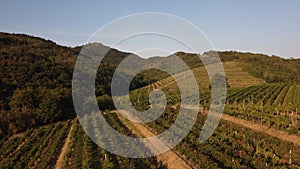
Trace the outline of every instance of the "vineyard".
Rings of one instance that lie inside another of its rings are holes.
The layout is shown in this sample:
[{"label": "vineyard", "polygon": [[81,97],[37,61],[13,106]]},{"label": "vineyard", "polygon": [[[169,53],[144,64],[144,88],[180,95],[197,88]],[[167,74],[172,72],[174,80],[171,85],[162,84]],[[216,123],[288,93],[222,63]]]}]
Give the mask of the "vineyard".
[{"label": "vineyard", "polygon": [[[296,144],[276,138],[265,133],[258,132],[226,120],[222,120],[214,134],[206,143],[202,144],[198,143],[199,133],[203,125],[210,102],[209,91],[205,90],[201,91],[201,99],[200,104],[203,108],[199,117],[191,133],[175,149],[194,163],[200,168],[230,168],[234,166],[236,168],[273,168],[277,167],[286,168],[300,168],[300,142]],[[229,88],[227,96],[227,102],[224,113],[236,118],[243,119],[252,123],[283,131],[295,135],[299,141],[300,121],[300,85],[290,84],[267,84],[263,85],[258,85],[242,88]],[[170,77],[162,81],[157,82],[155,88],[161,89],[166,93],[168,100],[168,105],[165,112],[156,120],[146,125],[154,130],[156,134],[161,133],[172,125],[176,119],[178,111],[180,99],[180,95],[178,91],[174,90],[175,86],[171,86],[172,90],[168,90],[168,85],[177,85],[173,83]],[[138,109],[145,110],[149,108],[148,95],[153,86],[147,88],[143,88],[132,92],[132,96],[131,100]]]},{"label": "vineyard", "polygon": [[[198,74],[197,82],[202,85],[200,92],[200,106],[198,118],[189,134],[172,150],[171,155],[159,156],[148,158],[129,158],[116,155],[101,148],[85,133],[84,129],[93,129],[93,133],[97,134],[98,143],[108,142],[110,147],[120,150],[129,145],[133,146],[137,143],[109,140],[115,136],[100,125],[101,123],[97,115],[92,117],[87,115],[82,118],[85,122],[83,127],[77,118],[52,124],[29,130],[14,136],[8,136],[0,140],[0,168],[124,168],[137,168],[141,169],[152,168],[168,168],[168,157],[174,156],[192,166],[186,168],[300,168],[300,143],[280,139],[280,138],[262,131],[253,130],[245,125],[236,123],[234,120],[230,121],[223,118],[211,137],[204,143],[199,143],[199,136],[208,112],[210,103],[210,92],[205,81],[202,68],[196,68],[193,73]],[[241,83],[243,87],[237,85],[240,80],[248,75],[236,69],[235,65],[230,62],[225,65],[225,69],[229,74],[228,80],[231,87],[228,88],[226,104],[224,113],[229,117],[245,120],[253,125],[262,126],[300,138],[300,85],[283,83],[271,84],[263,84],[264,82],[254,78],[247,83]],[[150,92],[157,89],[164,91],[167,97],[167,107],[160,117],[151,122],[142,125],[155,135],[159,134],[169,128],[175,121],[179,112],[180,102],[180,95],[177,84],[171,76],[130,92],[130,100],[138,110],[146,110],[150,108],[149,97]],[[123,122],[115,111],[104,111],[102,114],[113,128],[124,135],[135,137],[141,136],[137,128],[132,128],[129,122]],[[175,75],[181,80],[186,76],[185,72]],[[186,111],[190,111],[188,107],[180,107]],[[137,147],[136,151],[144,151]],[[239,74],[238,79],[235,74]]]},{"label": "vineyard", "polygon": [[277,85],[271,84],[270,85],[258,86],[254,86],[232,92],[229,92],[226,106],[225,113],[230,115],[236,117],[265,125],[269,127],[273,127],[279,130],[285,130],[291,133],[298,134],[298,130],[300,129],[300,103],[299,94],[300,85],[276,84]]},{"label": "vineyard", "polygon": [[[160,168],[164,168],[164,166],[158,162],[155,158],[135,159],[128,158],[115,155],[101,148],[96,144],[86,135],[78,121],[79,120],[75,120],[73,125],[73,129],[71,132],[71,141],[68,147],[67,151],[62,168],[125,168],[156,168],[154,167]],[[114,114],[107,113],[105,116],[109,121],[116,129],[121,131],[125,134],[131,134],[129,130],[114,116]],[[110,133],[99,133],[103,138],[109,136]],[[91,121],[95,125],[94,118],[92,119],[86,119]],[[95,126],[95,132],[97,132],[97,126]],[[114,143],[118,145],[123,143]]]},{"label": "vineyard", "polygon": [[57,159],[59,153],[62,147],[62,143],[65,141],[66,135],[70,128],[70,121],[65,122],[61,122],[48,126],[37,128],[39,129],[30,130],[23,134],[23,136],[10,139],[8,138],[1,140],[1,157],[0,168],[53,168]]},{"label": "vineyard", "polygon": [[[242,119],[277,129],[286,131],[293,134],[297,134],[300,129],[300,85],[292,84],[271,84],[257,85],[241,88],[228,88],[226,104],[224,113]],[[131,92],[132,94],[131,100],[136,107],[141,110],[145,110],[149,108],[149,92],[154,89],[161,89],[166,93],[168,104],[174,107],[179,105],[180,101],[180,93],[177,84],[173,78],[169,77],[165,79],[155,83],[155,86],[151,85]],[[210,103],[210,90],[199,90],[201,99],[200,102],[200,106],[204,108],[204,110],[208,111]]]},{"label": "vineyard", "polygon": [[[222,120],[217,129],[209,140],[201,145],[198,141],[200,132],[206,118],[206,111],[210,104],[209,91],[202,91],[200,104],[204,107],[192,131],[175,149],[194,163],[200,168],[265,168],[263,167],[272,168],[278,167],[285,168],[300,168],[300,143],[296,144],[275,138],[265,133],[258,132],[226,120]],[[266,126],[300,136],[300,116],[299,107],[300,103],[299,96],[300,85],[284,84],[268,84],[264,85],[259,85],[236,89],[229,89],[228,93],[227,102],[224,113],[236,118],[243,119],[255,124]],[[163,89],[168,97],[168,105],[165,112],[156,120],[146,125],[154,130],[156,134],[161,133],[172,125],[176,119],[178,111],[180,98],[178,92],[171,92]],[[138,92],[134,91],[132,93],[133,98],[144,98],[142,99],[132,99],[132,101],[147,100],[148,91],[141,88]],[[142,110],[147,109],[149,102],[137,102],[135,106]]]},{"label": "vineyard", "polygon": [[[241,70],[241,69],[238,65],[238,63],[232,62],[227,62],[223,63],[224,70],[226,74],[226,79],[227,77],[229,86],[234,87],[247,87],[256,85],[260,85],[265,83],[263,79],[256,78],[250,75],[245,71]],[[198,83],[198,86],[202,89],[208,89],[209,87],[210,82],[208,74],[206,68],[204,66],[193,69],[192,68],[193,73],[195,76]],[[175,82],[173,77],[168,77],[166,78],[156,82],[151,85],[151,88],[167,88],[168,90],[172,89],[176,89],[177,84]],[[186,72],[182,72],[175,75],[174,76],[175,78],[182,79],[186,76]]]},{"label": "vineyard", "polygon": [[[59,122],[54,124],[33,129],[14,137],[6,137],[0,141],[1,148],[0,167],[3,168],[125,168],[167,168],[162,162],[155,157],[138,159],[122,157],[111,153],[101,148],[86,135],[78,120],[76,119],[63,122]],[[193,128],[184,140],[178,145],[174,149],[182,158],[188,160],[192,164],[198,168],[273,168],[277,167],[284,168],[300,168],[300,145],[299,145],[273,137],[265,133],[255,131],[243,126],[224,120],[221,121],[213,135],[204,143],[199,143],[199,134],[206,118],[206,112],[210,102],[208,89],[201,92],[201,106],[203,107]],[[244,88],[233,88],[228,90],[227,102],[224,113],[236,118],[246,120],[254,124],[258,124],[291,133],[300,136],[298,131],[300,122],[299,103],[300,85],[286,84],[268,84],[264,85],[257,85]],[[167,85],[163,89],[167,94],[167,98],[168,104],[165,111],[159,118],[152,122],[144,124],[155,134],[158,134],[169,128],[173,124],[176,119],[178,112],[180,97],[178,92],[167,90]],[[173,79],[168,78],[159,82],[131,92],[131,100],[138,109],[145,110],[149,108],[149,92],[154,89],[172,83]],[[116,114],[108,112],[103,113],[106,119],[112,127],[121,133],[126,135],[135,137],[134,132],[119,119]],[[97,125],[101,123],[95,118],[91,118],[87,116],[85,119],[87,124],[94,128],[100,140],[112,137],[111,133],[105,132],[105,130],[97,130]],[[66,139],[70,139],[63,155],[62,164],[57,164],[58,158],[62,151]],[[135,143],[111,142],[112,146],[118,146],[115,148],[122,149],[123,145]]]},{"label": "vineyard", "polygon": [[[140,159],[134,159],[118,156],[110,153],[96,145],[85,133],[78,121],[75,119],[72,121],[61,122],[52,125],[28,131],[21,137],[11,139],[1,140],[1,159],[0,168],[55,168],[53,167],[62,168],[125,168],[123,169],[132,168],[165,168],[164,165],[157,161],[155,157]],[[108,113],[106,117],[114,127],[129,135],[133,136],[127,128],[112,114]],[[68,145],[62,164],[56,166],[56,162],[60,153],[68,132],[70,132],[70,142]],[[104,137],[105,132],[100,134]],[[68,129],[72,128],[72,130]]]},{"label": "vineyard", "polygon": [[[206,118],[204,114],[198,118],[198,119],[191,132],[176,148],[176,150],[185,156],[200,168],[229,168],[233,167],[240,168],[260,168],[267,167],[271,168],[278,167],[300,167],[300,155],[299,157],[300,146],[277,139],[265,134],[254,131],[226,121],[222,121],[210,139],[203,144],[199,143],[199,133]],[[148,123],[149,127],[153,129],[158,133],[163,131],[170,126],[175,117],[176,112],[170,110],[169,116],[170,118],[160,118],[154,123]],[[293,166],[289,165],[290,150],[293,150],[291,159]]]},{"label": "vineyard", "polygon": [[[202,54],[179,52],[174,54],[186,63],[188,70],[174,62],[174,55],[143,58],[135,54],[121,51],[99,43],[92,38],[90,44],[73,47],[60,46],[59,43],[30,35],[0,32],[0,39],[0,155],[0,169],[101,169],[186,169],[205,168],[209,169],[228,168],[248,169],[257,168],[300,169],[300,59],[291,58],[289,59],[261,54],[227,51],[220,52],[208,51]],[[220,79],[226,81],[227,91],[223,114],[215,120],[215,108],[222,104],[218,101],[212,101],[213,94],[218,92],[213,88],[217,86]],[[122,99],[126,97],[122,88],[115,96],[111,90],[113,77],[120,77],[115,84],[127,84],[133,72],[140,69],[139,63],[149,64],[151,69],[145,69],[139,72],[131,79],[129,87],[130,104]],[[54,35],[55,33],[42,33],[50,38],[74,36],[81,39],[86,36],[62,35]],[[91,111],[94,93],[100,111]],[[83,104],[78,106],[73,94],[80,91],[79,99]],[[135,117],[132,107],[143,112],[143,116]],[[147,119],[143,123],[133,122],[130,117]],[[225,76],[216,65],[221,59]],[[83,92],[91,91],[91,97],[84,99]],[[165,152],[149,157],[158,150],[169,150]],[[174,76],[170,76],[166,70],[170,65]],[[203,142],[203,135],[209,135],[212,128],[212,135]],[[17,8],[2,17],[14,15]],[[128,61],[134,69],[126,70]],[[192,128],[186,133],[182,130],[187,126]],[[75,113],[79,106],[85,111]],[[90,90],[89,80],[96,89]],[[126,135],[130,138],[120,138],[118,134]],[[99,57],[102,63],[94,65]],[[75,72],[77,68],[81,68],[77,76]],[[166,96],[162,103],[162,91]],[[133,61],[125,59],[132,55]],[[199,107],[188,102],[199,103]],[[132,139],[132,137],[139,138],[151,138],[149,139]],[[125,69],[117,67],[122,63]],[[118,68],[120,75],[114,74]],[[156,135],[163,140],[155,140]],[[97,71],[87,70],[94,67]],[[180,112],[186,115],[182,119]],[[90,49],[83,53],[83,48]],[[82,80],[75,78],[83,76]],[[166,132],[168,137],[162,137]],[[148,121],[147,117],[155,120]],[[81,66],[80,61],[85,61]],[[183,86],[186,90],[181,90]]]}]

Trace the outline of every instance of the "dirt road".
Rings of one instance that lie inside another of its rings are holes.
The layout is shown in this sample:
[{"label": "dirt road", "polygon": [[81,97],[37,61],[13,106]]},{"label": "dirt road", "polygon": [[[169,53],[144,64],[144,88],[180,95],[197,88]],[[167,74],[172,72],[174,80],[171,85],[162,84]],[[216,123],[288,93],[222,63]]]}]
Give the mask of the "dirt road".
[{"label": "dirt road", "polygon": [[64,143],[64,145],[62,149],[60,154],[59,155],[58,159],[55,166],[55,169],[61,169],[62,167],[63,162],[66,155],[69,143],[70,143],[71,133],[73,129],[74,120],[73,119],[72,124],[67,137]]},{"label": "dirt road", "polygon": [[[162,154],[156,156],[159,161],[160,161],[170,169],[186,169],[197,168],[188,161],[186,160],[173,150],[170,150]],[[119,113],[117,113],[118,117],[133,133],[134,134],[138,136],[149,137],[155,136],[155,134],[153,133],[143,125],[144,124],[132,122],[126,119]],[[154,146],[152,145],[146,145],[148,146]],[[159,147],[154,147],[154,148],[158,148]],[[112,111],[115,112],[116,114],[116,111]]]},{"label": "dirt road", "polygon": [[276,130],[272,128],[267,128],[269,127],[258,124],[255,124],[251,122],[233,117],[225,114],[223,114],[222,117],[223,120],[229,121],[233,123],[238,124],[242,126],[246,127],[259,132],[265,133],[269,135],[280,139],[283,140],[294,143],[298,145],[300,145],[300,137],[295,135],[289,134],[287,132]]}]

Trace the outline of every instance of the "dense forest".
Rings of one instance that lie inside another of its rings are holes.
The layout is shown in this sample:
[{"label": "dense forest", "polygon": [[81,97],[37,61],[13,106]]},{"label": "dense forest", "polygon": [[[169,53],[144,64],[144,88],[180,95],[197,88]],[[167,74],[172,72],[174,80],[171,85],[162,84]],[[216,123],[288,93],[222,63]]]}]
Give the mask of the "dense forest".
[{"label": "dense forest", "polygon": [[[65,119],[71,118],[75,116],[72,103],[72,98],[71,83],[74,64],[82,46],[76,47],[66,47],[58,45],[51,41],[27,35],[17,34],[0,33],[0,99],[0,136],[17,133],[26,129],[51,123]],[[228,52],[219,52],[222,62],[233,61],[237,62],[239,66],[253,76],[263,79],[267,82],[294,82],[296,83],[300,81],[300,59],[285,59],[275,56],[270,56],[259,54],[243,53],[230,51]],[[99,102],[111,102],[110,97],[110,82],[115,69],[118,64],[131,53],[122,52],[115,49],[110,49],[99,67],[96,82],[96,93]],[[130,89],[138,88],[154,82],[170,75],[162,71],[154,69],[140,72],[131,83]],[[175,54],[186,62],[190,68],[196,68],[202,66],[197,54],[191,54],[180,52]],[[98,43],[88,45],[97,45],[101,48],[109,48]],[[112,108],[103,106],[102,109]],[[208,51],[205,55],[210,55]]]}]

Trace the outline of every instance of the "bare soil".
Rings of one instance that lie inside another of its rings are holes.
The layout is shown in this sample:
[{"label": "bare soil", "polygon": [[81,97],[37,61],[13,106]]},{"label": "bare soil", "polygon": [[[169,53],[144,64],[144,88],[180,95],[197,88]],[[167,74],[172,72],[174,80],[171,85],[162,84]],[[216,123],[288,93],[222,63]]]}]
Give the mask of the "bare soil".
[{"label": "bare soil", "polygon": [[59,155],[58,159],[55,166],[55,169],[61,169],[62,167],[63,162],[65,158],[68,148],[69,142],[70,144],[71,137],[71,133],[73,129],[73,125],[74,121],[72,121],[71,129],[69,131],[67,138],[65,140],[64,145],[62,149],[60,154]]}]

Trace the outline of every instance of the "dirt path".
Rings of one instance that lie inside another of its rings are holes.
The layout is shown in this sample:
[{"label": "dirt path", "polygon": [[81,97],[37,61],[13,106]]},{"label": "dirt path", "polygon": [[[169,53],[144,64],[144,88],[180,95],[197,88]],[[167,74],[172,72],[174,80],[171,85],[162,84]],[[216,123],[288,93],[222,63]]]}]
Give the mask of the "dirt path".
[{"label": "dirt path", "polygon": [[149,95],[151,90],[151,86],[149,84],[147,87],[148,91],[148,95]]},{"label": "dirt path", "polygon": [[288,97],[293,87],[293,86],[292,84],[289,88],[289,89],[286,94],[283,102],[282,105],[286,105],[287,103]]},{"label": "dirt path", "polygon": [[62,167],[63,162],[64,158],[66,155],[68,148],[68,146],[70,142],[71,133],[73,129],[74,120],[73,119],[71,126],[71,127],[69,131],[68,135],[64,143],[64,145],[59,156],[55,166],[55,169],[61,169]]},{"label": "dirt path", "polygon": [[[277,130],[273,128],[269,128],[269,127],[263,125],[250,122],[249,121],[237,118],[234,117],[229,115],[223,114],[222,115],[221,119],[224,120],[229,121],[231,122],[253,130],[264,133],[269,135],[286,141],[291,142],[300,146],[300,137],[296,135],[290,134],[284,131]],[[195,109],[192,107],[182,106],[187,109]],[[204,112],[204,114],[208,115],[208,112]],[[173,105],[176,106],[178,105]]]},{"label": "dirt path", "polygon": [[[170,169],[187,169],[196,168],[187,160],[186,160],[173,150],[170,150],[162,154],[156,156],[156,158],[160,161]],[[132,131],[132,133],[138,136],[151,137],[155,136],[156,135],[152,132],[142,124],[140,123],[135,123],[130,121],[126,119],[119,113],[117,113],[118,118]],[[157,149],[162,145],[151,144],[153,145],[147,145],[147,146],[152,148],[149,149]],[[161,142],[161,144],[165,144],[166,143]],[[112,111],[115,112],[117,111]]]},{"label": "dirt path", "polygon": [[227,115],[223,114],[222,117],[223,120],[229,121],[233,123],[238,124],[242,126],[246,127],[259,132],[265,133],[269,135],[280,139],[283,140],[294,143],[295,144],[300,145],[300,137],[295,135],[289,134],[287,132],[276,130],[272,128],[267,128],[269,127],[258,124],[254,124],[248,121],[240,119]]},{"label": "dirt path", "polygon": [[285,92],[288,93],[289,87],[288,85],[288,87],[284,87],[281,91],[277,96],[277,97],[274,101],[272,105],[280,105],[284,103],[280,103],[279,100],[281,97],[284,97],[285,99],[285,96],[282,96],[285,94]]},{"label": "dirt path", "polygon": [[2,145],[2,147],[0,149],[1,150],[6,147],[7,147],[7,146],[10,142],[11,141],[16,138],[20,138],[24,136],[25,134],[25,132],[21,132],[23,133],[19,133],[11,136],[6,140],[4,142]]},{"label": "dirt path", "polygon": [[295,85],[294,94],[293,99],[292,103],[293,101],[293,104],[296,104],[296,99],[298,92],[299,89],[297,85]]},{"label": "dirt path", "polygon": [[25,132],[21,132],[23,133],[14,134],[13,136],[9,137],[8,141],[9,140],[10,141],[16,138],[20,138],[24,136]]}]

